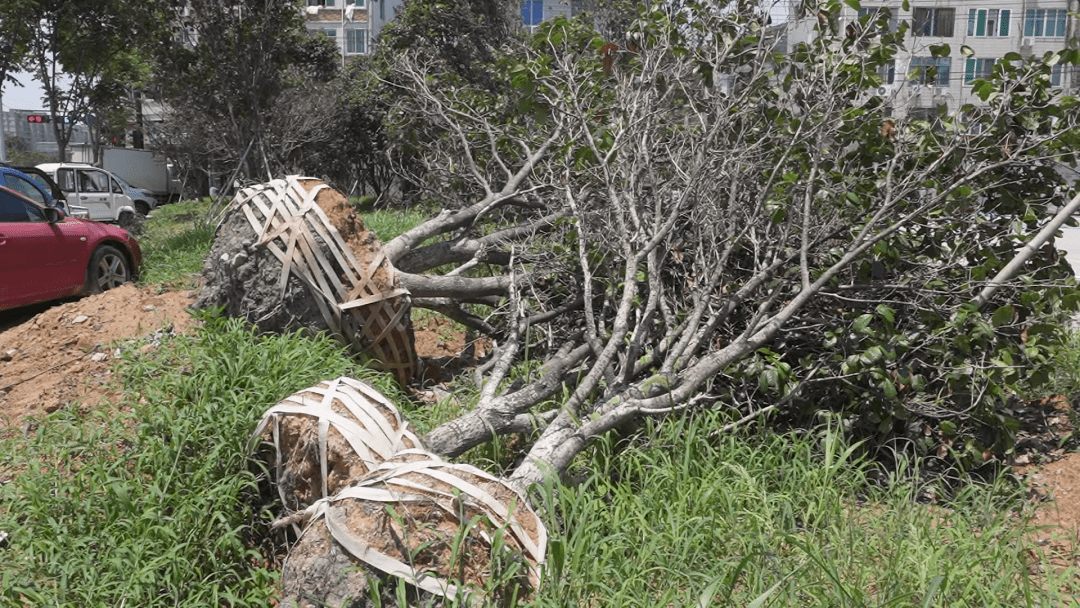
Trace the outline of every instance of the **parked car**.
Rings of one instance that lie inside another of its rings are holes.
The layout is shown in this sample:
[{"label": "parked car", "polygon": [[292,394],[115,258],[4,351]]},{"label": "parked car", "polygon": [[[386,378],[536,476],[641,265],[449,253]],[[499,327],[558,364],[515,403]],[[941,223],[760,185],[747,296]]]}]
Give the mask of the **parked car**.
[{"label": "parked car", "polygon": [[[109,172],[88,164],[76,163],[45,163],[37,166],[54,180],[64,193],[69,205],[76,205],[88,208],[90,220],[127,224],[131,223],[140,211],[117,177]],[[142,215],[146,215],[151,210],[147,207]]]},{"label": "parked car", "polygon": [[137,211],[145,216],[158,207],[158,203],[152,192],[142,188],[138,188],[132,185],[123,178],[114,173],[113,175],[125,190],[127,195],[131,198]]},{"label": "parked car", "polygon": [[121,228],[67,216],[60,208],[42,204],[11,188],[0,186],[0,310],[71,296],[99,292],[116,287],[134,278],[143,260],[139,243]]},{"label": "parked car", "polygon": [[21,193],[42,205],[59,207],[68,215],[79,217],[86,217],[87,213],[85,209],[71,209],[68,205],[66,198],[55,183],[43,172],[35,167],[12,166],[5,163],[0,163],[0,186],[7,187]]}]

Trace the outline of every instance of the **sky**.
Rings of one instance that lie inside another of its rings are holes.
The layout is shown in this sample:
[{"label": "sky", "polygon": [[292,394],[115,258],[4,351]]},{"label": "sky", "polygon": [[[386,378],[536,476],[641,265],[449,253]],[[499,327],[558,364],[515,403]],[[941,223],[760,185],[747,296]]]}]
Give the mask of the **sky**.
[{"label": "sky", "polygon": [[42,97],[43,93],[40,86],[29,73],[21,72],[13,76],[25,86],[20,87],[7,83],[3,83],[2,96],[3,110],[17,109],[22,110],[34,110],[43,108]]}]

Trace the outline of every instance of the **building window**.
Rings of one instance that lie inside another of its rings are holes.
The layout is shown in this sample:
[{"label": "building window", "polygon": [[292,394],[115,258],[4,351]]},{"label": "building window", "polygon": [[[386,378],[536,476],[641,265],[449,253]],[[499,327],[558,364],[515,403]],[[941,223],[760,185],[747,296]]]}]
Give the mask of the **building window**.
[{"label": "building window", "polygon": [[1051,67],[1051,82],[1052,86],[1061,86],[1062,81],[1063,65],[1062,63],[1057,63]]},{"label": "building window", "polygon": [[987,78],[991,73],[993,67],[998,60],[994,58],[977,59],[973,58],[966,59],[965,74],[964,84],[971,83],[973,80]]},{"label": "building window", "polygon": [[1066,19],[1067,11],[1063,9],[1034,9],[1025,11],[1025,18],[1024,37],[1064,37],[1066,33]]},{"label": "building window", "polygon": [[927,57],[913,57],[909,66],[908,81],[909,85],[925,85],[948,86],[951,63],[951,58],[945,57],[941,58]]},{"label": "building window", "polygon": [[522,3],[522,15],[523,21],[526,26],[536,26],[540,24],[543,18],[543,4],[542,0],[524,0]]},{"label": "building window", "polygon": [[346,54],[362,54],[366,52],[366,39],[367,31],[360,29],[345,29],[346,43]]},{"label": "building window", "polygon": [[1009,35],[1011,11],[1007,9],[970,9],[968,19],[968,36],[983,37],[1004,37]]},{"label": "building window", "polygon": [[334,7],[336,0],[307,0],[307,6],[317,6]]},{"label": "building window", "polygon": [[913,13],[913,32],[915,36],[951,37],[954,35],[955,9],[951,8],[921,8],[915,7]]},{"label": "building window", "polygon": [[882,79],[882,85],[892,85],[895,81],[895,71],[896,63],[894,59],[888,63],[878,68],[877,73]]},{"label": "building window", "polygon": [[327,28],[320,30],[323,34],[331,39],[336,41],[337,37],[337,30],[334,28]]}]

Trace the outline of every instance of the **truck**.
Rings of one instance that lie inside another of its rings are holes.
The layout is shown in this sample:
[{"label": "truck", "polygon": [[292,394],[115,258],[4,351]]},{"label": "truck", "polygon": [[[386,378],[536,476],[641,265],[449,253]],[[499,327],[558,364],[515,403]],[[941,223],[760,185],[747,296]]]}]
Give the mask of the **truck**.
[{"label": "truck", "polygon": [[[149,150],[106,146],[101,149],[101,162],[97,165],[114,174],[138,189],[146,190],[161,204],[173,201],[181,197],[182,183],[175,175],[172,166],[165,157],[156,154]],[[91,154],[89,148],[81,150],[73,150],[73,156],[87,156]],[[91,162],[93,158],[72,158],[74,162]]]}]

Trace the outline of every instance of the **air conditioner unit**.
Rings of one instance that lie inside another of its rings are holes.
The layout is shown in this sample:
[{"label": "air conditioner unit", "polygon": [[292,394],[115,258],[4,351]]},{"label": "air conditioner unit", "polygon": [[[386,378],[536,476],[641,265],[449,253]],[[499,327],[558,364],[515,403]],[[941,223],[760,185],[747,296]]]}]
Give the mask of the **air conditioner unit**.
[{"label": "air conditioner unit", "polygon": [[891,91],[891,86],[882,86],[877,89],[877,95],[884,97],[890,95]]},{"label": "air conditioner unit", "polygon": [[1019,46],[1029,48],[1032,46],[1032,38],[1028,38],[1026,37],[1021,39],[1021,45]]}]

